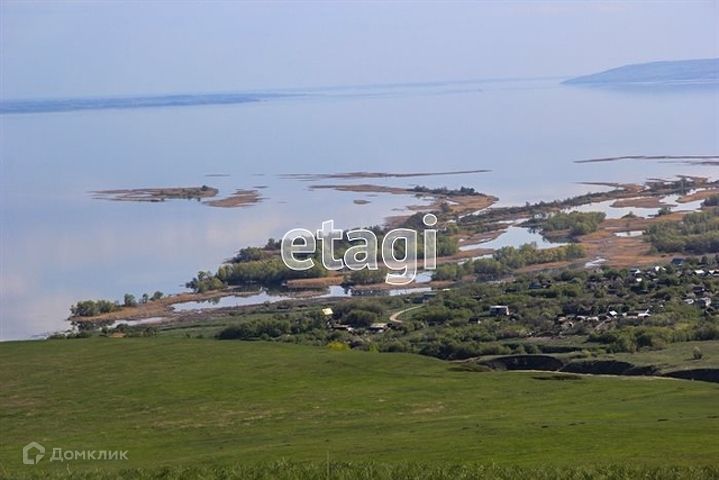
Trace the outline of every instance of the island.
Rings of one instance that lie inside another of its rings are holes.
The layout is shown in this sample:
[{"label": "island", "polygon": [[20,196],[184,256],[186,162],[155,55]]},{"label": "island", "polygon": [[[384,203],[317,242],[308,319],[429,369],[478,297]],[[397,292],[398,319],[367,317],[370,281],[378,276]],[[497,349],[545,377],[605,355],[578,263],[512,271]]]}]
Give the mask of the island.
[{"label": "island", "polygon": [[163,202],[167,200],[195,200],[209,206],[225,208],[245,207],[256,204],[264,199],[256,189],[237,189],[234,193],[223,198],[215,198],[220,191],[216,188],[203,185],[199,187],[175,187],[120,189],[91,191],[93,198],[104,200],[138,202]]}]

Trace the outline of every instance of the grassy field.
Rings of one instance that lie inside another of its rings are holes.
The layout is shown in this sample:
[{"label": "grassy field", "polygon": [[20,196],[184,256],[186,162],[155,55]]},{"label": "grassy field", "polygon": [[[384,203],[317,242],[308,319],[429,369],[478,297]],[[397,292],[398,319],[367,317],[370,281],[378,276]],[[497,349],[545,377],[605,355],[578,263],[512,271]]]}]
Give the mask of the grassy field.
[{"label": "grassy field", "polygon": [[[220,315],[216,316],[210,315],[197,321],[168,325],[158,328],[157,336],[177,338],[198,338],[202,337],[207,338],[212,338],[226,327],[256,320],[270,320],[276,317],[277,313],[275,310],[263,311],[257,308],[258,312],[249,312],[238,316],[226,315]],[[296,312],[305,311],[302,309],[295,309]]]},{"label": "grassy field", "polygon": [[[72,470],[170,467],[165,478],[189,478],[177,473],[188,465],[208,471],[223,470],[222,478],[240,478],[231,472],[285,460],[316,473],[291,478],[326,478],[325,461],[338,462],[333,478],[419,478],[388,470],[409,463],[427,465],[418,469],[424,473],[451,464],[493,465],[499,473],[521,468],[536,469],[535,478],[561,478],[551,469],[594,469],[607,464],[621,465],[618,476],[596,476],[600,478],[635,478],[621,473],[621,469],[719,464],[719,384],[650,378],[566,376],[549,373],[516,372],[482,373],[459,371],[452,364],[421,356],[345,351],[294,345],[196,339],[154,338],[122,339],[93,339],[0,343],[0,476],[33,475],[41,479],[49,470],[64,479],[68,465]],[[67,450],[128,450],[128,461],[49,462],[52,448]],[[21,461],[21,447],[31,441],[41,442],[49,452],[38,466],[24,466]],[[690,478],[710,478],[718,471],[699,473],[682,470]],[[372,463],[385,475],[359,476]],[[524,478],[498,475],[452,477],[456,478]],[[145,479],[142,469],[126,476]],[[657,474],[646,478],[679,478]]]},{"label": "grassy field", "polygon": [[[659,350],[643,351],[635,353],[618,353],[613,355],[612,358],[619,360],[630,362],[637,365],[653,365],[657,367],[662,371],[667,371],[692,368],[718,368],[719,362],[719,341],[695,341],[693,342],[681,342],[668,344],[666,348]],[[694,348],[698,348],[702,353],[702,359],[693,359],[693,352]]]},{"label": "grassy field", "polygon": [[473,464],[434,464],[418,463],[392,464],[360,463],[298,463],[279,461],[275,462],[250,465],[245,464],[191,467],[177,466],[152,469],[136,468],[113,471],[101,470],[90,470],[23,473],[16,478],[24,480],[180,480],[196,479],[249,480],[529,480],[699,480],[719,478],[719,467],[709,466],[687,467],[664,467],[619,465],[570,467],[562,466],[535,467]]}]

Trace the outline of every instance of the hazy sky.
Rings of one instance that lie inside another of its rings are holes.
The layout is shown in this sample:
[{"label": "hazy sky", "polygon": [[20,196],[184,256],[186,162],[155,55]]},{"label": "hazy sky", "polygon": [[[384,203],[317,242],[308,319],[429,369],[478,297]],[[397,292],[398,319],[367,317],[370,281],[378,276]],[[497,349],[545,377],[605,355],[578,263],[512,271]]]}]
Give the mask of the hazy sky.
[{"label": "hazy sky", "polygon": [[719,1],[555,2],[287,2],[162,1],[128,2],[30,1],[0,0],[0,87],[3,98],[228,91],[252,89],[527,76],[557,76],[589,73],[619,65],[656,60],[719,57]]}]

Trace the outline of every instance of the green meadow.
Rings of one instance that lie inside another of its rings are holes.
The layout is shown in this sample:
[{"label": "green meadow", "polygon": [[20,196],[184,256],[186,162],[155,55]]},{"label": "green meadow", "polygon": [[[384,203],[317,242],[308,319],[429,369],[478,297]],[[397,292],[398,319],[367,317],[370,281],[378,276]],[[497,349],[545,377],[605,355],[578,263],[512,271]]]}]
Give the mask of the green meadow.
[{"label": "green meadow", "polygon": [[[719,384],[644,377],[575,376],[544,372],[470,372],[448,362],[414,355],[332,350],[291,344],[157,337],[153,338],[106,338],[0,343],[0,477],[57,478],[191,478],[329,478],[358,478],[476,478],[634,478],[642,472],[645,478],[717,478],[719,469]],[[53,447],[68,450],[128,450],[128,461],[50,461]],[[21,448],[33,440],[47,447],[46,457],[36,465],[22,465]]]}]

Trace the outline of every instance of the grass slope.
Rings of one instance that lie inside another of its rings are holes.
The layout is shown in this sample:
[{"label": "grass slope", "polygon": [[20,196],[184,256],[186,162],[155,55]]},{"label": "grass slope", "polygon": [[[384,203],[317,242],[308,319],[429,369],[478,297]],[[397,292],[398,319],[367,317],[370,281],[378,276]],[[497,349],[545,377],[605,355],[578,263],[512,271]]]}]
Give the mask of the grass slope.
[{"label": "grass slope", "polygon": [[[689,369],[708,368],[719,368],[719,341],[693,341],[691,342],[680,342],[668,344],[666,348],[659,350],[649,350],[632,353],[617,353],[613,355],[606,355],[607,358],[630,362],[636,365],[653,365],[663,372]],[[696,347],[703,353],[702,359],[693,359],[693,352]]]},{"label": "grass slope", "polygon": [[[407,354],[377,354],[354,351],[337,352],[305,346],[192,339],[94,339],[0,344],[0,475],[66,469],[66,464],[48,461],[51,449],[129,449],[129,462],[73,462],[72,469],[197,465],[207,466],[275,462],[279,459],[322,464],[328,456],[340,462],[421,463],[435,465],[450,463],[512,464],[522,466],[624,464],[653,466],[715,464],[719,458],[719,385],[666,379],[591,377],[557,380],[560,376],[544,373],[483,373],[456,371],[450,363]],[[34,439],[48,447],[47,458],[34,467],[21,465],[20,448]]]}]

